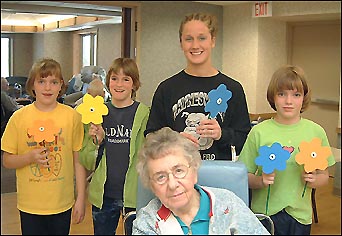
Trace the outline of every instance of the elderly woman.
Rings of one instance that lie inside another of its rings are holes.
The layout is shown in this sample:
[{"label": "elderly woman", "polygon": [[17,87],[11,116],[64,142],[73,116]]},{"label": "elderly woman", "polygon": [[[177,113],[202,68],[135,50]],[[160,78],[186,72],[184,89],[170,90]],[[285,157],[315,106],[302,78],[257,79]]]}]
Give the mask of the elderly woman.
[{"label": "elderly woman", "polygon": [[149,134],[144,145],[139,154],[139,161],[137,165],[138,172],[144,185],[150,188],[157,197],[149,202],[150,203],[138,212],[136,219],[133,223],[133,234],[140,234],[149,235],[156,234],[160,235],[193,234],[269,234],[260,222],[241,199],[229,190],[200,186],[197,184],[198,176],[198,170],[201,164],[201,159],[200,154],[196,146],[188,139],[177,132],[165,127],[154,133]]}]

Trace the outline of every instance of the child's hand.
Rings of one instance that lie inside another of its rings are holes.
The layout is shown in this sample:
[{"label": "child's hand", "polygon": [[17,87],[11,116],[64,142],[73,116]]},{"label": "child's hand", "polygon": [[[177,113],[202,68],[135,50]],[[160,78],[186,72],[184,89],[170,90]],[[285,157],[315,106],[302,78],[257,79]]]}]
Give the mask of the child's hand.
[{"label": "child's hand", "polygon": [[79,224],[80,223],[84,220],[85,214],[85,202],[77,198],[75,202],[75,204],[73,210],[73,216],[72,214],[73,219],[73,223],[75,224]]},{"label": "child's hand", "polygon": [[304,172],[302,176],[303,176],[304,183],[305,182],[314,183],[316,181],[317,177],[317,173],[314,169],[314,171],[308,173]]},{"label": "child's hand", "polygon": [[94,143],[100,144],[104,138],[105,133],[103,128],[101,124],[96,125],[92,123],[90,123],[89,131],[88,134],[93,137]]},{"label": "child's hand", "polygon": [[49,156],[50,152],[47,148],[37,148],[39,149],[35,149],[31,150],[29,154],[31,158],[31,163],[36,163],[42,167],[47,168],[51,167],[50,166],[48,162],[50,160]]},{"label": "child's hand", "polygon": [[317,169],[309,173],[305,173],[305,171],[302,175],[303,182],[306,182],[308,187],[313,188],[315,188],[328,184],[329,178],[329,173],[327,169],[323,170],[321,170]]},{"label": "child's hand", "polygon": [[275,172],[274,172],[270,174],[265,174],[263,171],[261,178],[262,176],[262,184],[265,186],[267,186],[271,184],[274,184],[275,174]]},{"label": "child's hand", "polygon": [[196,133],[200,135],[201,137],[210,138],[208,137],[215,139],[213,140],[218,140],[221,138],[222,132],[221,128],[219,124],[216,119],[206,119],[200,121],[200,125],[196,127]]}]

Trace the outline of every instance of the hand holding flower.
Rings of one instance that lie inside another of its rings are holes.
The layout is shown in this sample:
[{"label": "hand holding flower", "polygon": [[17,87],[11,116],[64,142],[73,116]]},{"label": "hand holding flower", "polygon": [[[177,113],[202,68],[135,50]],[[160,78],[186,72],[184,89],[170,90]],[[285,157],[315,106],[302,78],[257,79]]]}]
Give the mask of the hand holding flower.
[{"label": "hand holding flower", "polygon": [[[299,146],[299,153],[295,157],[296,162],[300,165],[304,165],[304,169],[307,175],[303,178],[309,179],[305,183],[303,192],[301,197],[304,197],[305,192],[308,182],[312,183],[316,181],[316,171],[314,179],[312,173],[318,169],[321,170],[325,170],[328,166],[328,158],[332,153],[330,147],[326,146],[322,146],[322,140],[316,137],[311,140],[312,141],[306,142],[307,141],[302,141]],[[309,185],[312,186],[312,184]]]},{"label": "hand holding flower", "polygon": [[94,143],[98,142],[98,144],[100,144],[104,138],[105,132],[101,124],[96,124],[98,125],[91,123],[90,124],[89,130],[88,134],[93,137],[93,139]]},{"label": "hand holding flower", "polygon": [[48,168],[50,167],[49,162],[50,158],[48,158],[49,156],[50,151],[44,147],[42,148],[38,148],[34,149],[29,152],[28,151],[28,156],[29,156],[31,160],[30,163],[35,163],[44,168]]},{"label": "hand holding flower", "polygon": [[[56,136],[60,130],[60,128],[56,127],[53,120],[52,119],[48,119],[46,120],[35,120],[32,127],[28,128],[27,132],[29,136],[33,136],[34,141],[38,142],[41,146],[45,147],[47,141],[48,142],[52,142],[54,141]],[[44,150],[40,152],[40,154],[45,156],[46,162],[38,161],[36,163],[40,164],[44,167],[46,167],[50,172],[50,166],[48,162],[49,158],[48,157],[48,153],[50,152],[46,152]],[[36,156],[38,155],[33,155]]]},{"label": "hand holding flower", "polygon": [[310,188],[317,188],[324,185],[328,184],[329,180],[329,172],[326,168],[326,170],[321,170],[317,169],[309,173],[303,173],[302,178],[303,176],[303,181],[305,181]]},{"label": "hand holding flower", "polygon": [[275,172],[268,174],[267,174],[263,172],[262,175],[262,180],[263,186],[267,186],[273,184],[274,184],[275,174],[276,176]]},{"label": "hand holding flower", "polygon": [[317,173],[316,171],[311,171],[313,172],[308,172],[310,173],[304,172],[303,175],[303,179],[305,182],[314,183],[316,181],[316,177]]},{"label": "hand holding flower", "polygon": [[207,138],[209,137],[215,139],[213,140],[218,140],[221,138],[222,132],[221,128],[219,124],[216,119],[206,119],[201,121],[199,126],[196,127],[196,133],[200,135],[202,137]]},{"label": "hand holding flower", "polygon": [[[268,186],[268,190],[266,202],[266,215],[268,212],[268,204],[270,196],[270,187],[274,182],[274,176],[275,178],[274,170],[276,170],[280,171],[285,170],[286,166],[286,162],[290,157],[290,152],[282,147],[280,143],[276,142],[269,147],[265,145],[260,147],[258,153],[259,151],[259,155],[255,160],[256,165],[258,165],[262,166],[262,182],[264,185],[264,181]],[[265,181],[264,179],[265,176]]]}]

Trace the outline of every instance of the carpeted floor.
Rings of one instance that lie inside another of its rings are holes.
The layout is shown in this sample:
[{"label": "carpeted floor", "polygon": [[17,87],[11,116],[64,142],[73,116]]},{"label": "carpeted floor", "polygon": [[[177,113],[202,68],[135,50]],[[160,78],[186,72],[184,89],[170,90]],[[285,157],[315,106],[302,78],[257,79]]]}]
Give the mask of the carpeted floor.
[{"label": "carpeted floor", "polygon": [[1,193],[5,193],[16,192],[16,180],[15,169],[8,169],[3,167],[2,162],[3,161],[2,156],[2,152],[1,154]]}]

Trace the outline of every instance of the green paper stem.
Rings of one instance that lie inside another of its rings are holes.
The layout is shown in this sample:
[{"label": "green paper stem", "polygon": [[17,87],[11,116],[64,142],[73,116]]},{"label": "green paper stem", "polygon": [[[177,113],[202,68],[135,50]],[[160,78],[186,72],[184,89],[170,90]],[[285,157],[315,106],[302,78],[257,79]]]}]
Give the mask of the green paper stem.
[{"label": "green paper stem", "polygon": [[98,145],[98,140],[96,134],[95,137],[95,144]]},{"label": "green paper stem", "polygon": [[268,192],[266,202],[266,216],[268,213],[268,206],[270,195],[270,187],[272,186],[268,185]]},{"label": "green paper stem", "polygon": [[304,197],[307,185],[307,180],[306,182],[303,190],[302,197],[303,198]]}]

